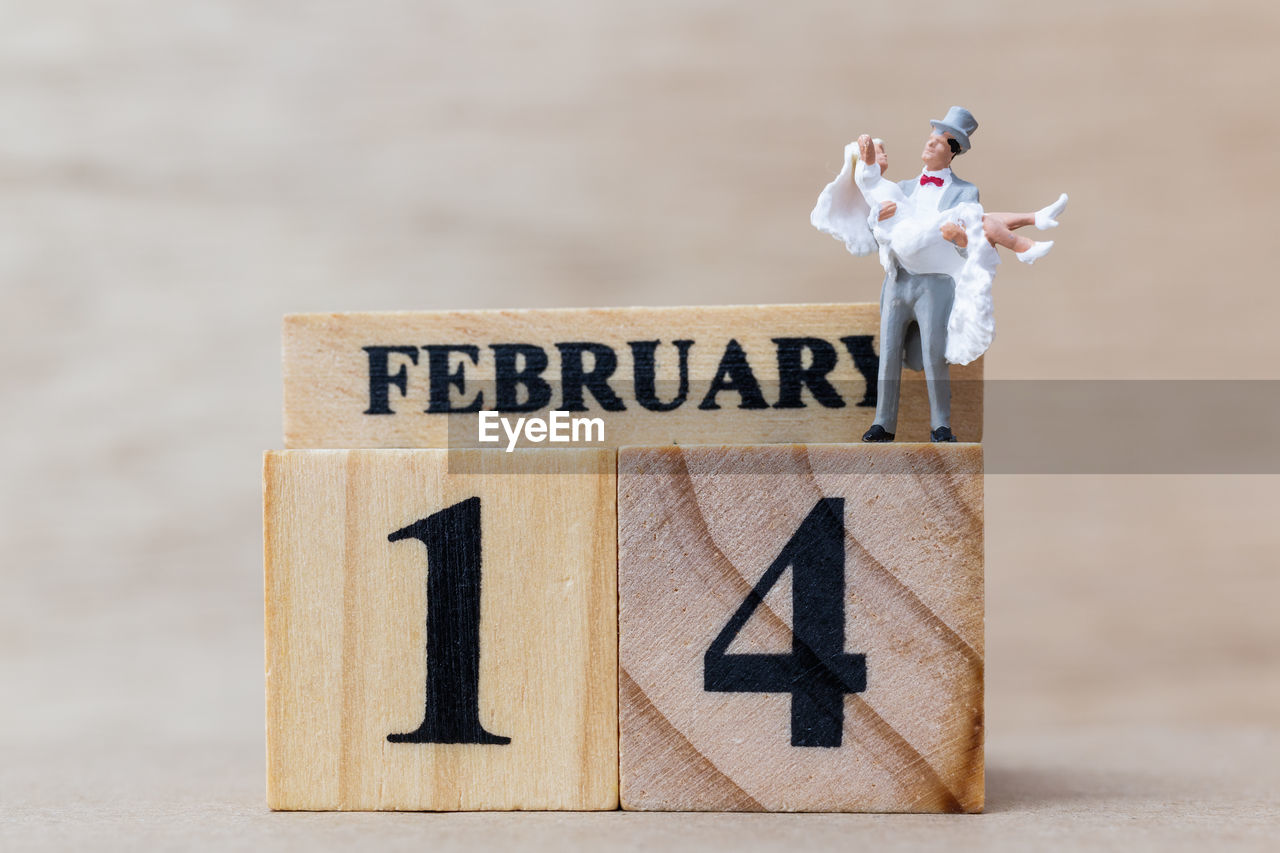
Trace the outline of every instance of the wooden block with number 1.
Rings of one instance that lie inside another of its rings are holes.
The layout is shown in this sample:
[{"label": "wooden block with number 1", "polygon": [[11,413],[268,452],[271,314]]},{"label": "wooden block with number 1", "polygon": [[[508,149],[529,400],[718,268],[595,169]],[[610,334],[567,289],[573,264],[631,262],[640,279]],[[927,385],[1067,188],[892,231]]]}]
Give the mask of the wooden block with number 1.
[{"label": "wooden block with number 1", "polygon": [[264,467],[268,728],[268,801],[272,808],[320,810],[607,809],[617,808],[615,456],[607,451],[302,450],[267,453]]},{"label": "wooden block with number 1", "polygon": [[980,812],[983,805],[983,529],[981,445],[948,444],[849,445],[623,448],[619,454],[619,653],[621,800],[623,808],[665,810]]}]

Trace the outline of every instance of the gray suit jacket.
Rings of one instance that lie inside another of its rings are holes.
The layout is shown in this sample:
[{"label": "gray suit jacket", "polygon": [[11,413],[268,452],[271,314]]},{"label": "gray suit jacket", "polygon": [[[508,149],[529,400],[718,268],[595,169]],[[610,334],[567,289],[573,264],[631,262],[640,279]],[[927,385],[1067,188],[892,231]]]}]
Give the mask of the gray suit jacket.
[{"label": "gray suit jacket", "polygon": [[[979,191],[975,185],[959,178],[952,172],[950,184],[944,189],[939,205],[939,210],[944,211],[963,203],[979,203]],[[916,370],[924,369],[919,327],[913,326],[904,341],[904,363],[909,369]],[[911,197],[920,184],[918,175],[910,179],[899,181],[898,186],[906,196]],[[886,287],[896,274],[896,270],[887,273],[885,283]],[[884,303],[884,290],[882,287],[882,311],[886,310]],[[966,250],[957,248],[962,257],[967,255]]]}]

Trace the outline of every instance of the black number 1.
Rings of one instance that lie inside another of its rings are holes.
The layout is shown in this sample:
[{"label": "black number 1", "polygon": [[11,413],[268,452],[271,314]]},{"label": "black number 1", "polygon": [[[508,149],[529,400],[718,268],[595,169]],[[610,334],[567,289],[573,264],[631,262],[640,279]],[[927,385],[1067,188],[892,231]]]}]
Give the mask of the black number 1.
[{"label": "black number 1", "polygon": [[[791,699],[791,746],[840,747],[842,740],[845,695],[865,691],[866,679],[865,655],[845,653],[844,595],[845,591],[844,499],[821,498],[704,654],[704,689],[713,692],[790,693]],[[787,654],[729,654],[726,650],[788,566],[793,569],[792,599],[793,603],[792,651]]]},{"label": "black number 1", "polygon": [[486,732],[479,720],[479,631],[481,564],[480,498],[473,496],[388,535],[391,542],[414,538],[425,545],[428,557],[426,639],[427,666],[425,712],[422,724],[413,732],[387,735],[387,741],[398,743],[510,744],[510,738]]}]

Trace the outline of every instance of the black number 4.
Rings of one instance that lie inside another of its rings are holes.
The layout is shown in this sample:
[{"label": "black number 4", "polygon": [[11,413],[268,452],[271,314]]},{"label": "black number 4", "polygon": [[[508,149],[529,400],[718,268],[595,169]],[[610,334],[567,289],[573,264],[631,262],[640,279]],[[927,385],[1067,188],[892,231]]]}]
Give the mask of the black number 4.
[{"label": "black number 4", "polygon": [[[845,591],[844,501],[841,497],[820,499],[706,651],[704,662],[704,689],[713,692],[789,693],[791,697],[791,746],[838,747],[842,744],[844,696],[866,690],[866,655],[845,653],[844,595]],[[786,654],[729,654],[728,647],[788,567],[793,569],[792,599],[793,603],[792,651]]]},{"label": "black number 4", "polygon": [[480,498],[474,496],[394,532],[387,538],[392,542],[413,538],[425,544],[428,556],[426,638],[427,670],[424,720],[414,732],[388,735],[387,741],[403,743],[510,744],[510,738],[487,732],[479,721],[479,635],[481,560]]}]

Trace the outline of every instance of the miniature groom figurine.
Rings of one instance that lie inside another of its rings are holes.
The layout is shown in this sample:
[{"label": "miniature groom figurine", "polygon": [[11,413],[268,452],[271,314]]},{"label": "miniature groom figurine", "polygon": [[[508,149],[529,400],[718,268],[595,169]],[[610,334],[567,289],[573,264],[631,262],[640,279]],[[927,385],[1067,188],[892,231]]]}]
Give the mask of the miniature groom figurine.
[{"label": "miniature groom figurine", "polygon": [[[895,260],[888,269],[882,286],[878,394],[875,421],[862,438],[867,442],[886,442],[895,439],[902,365],[925,372],[931,415],[931,440],[935,442],[956,442],[950,427],[950,393],[949,370],[945,355],[949,320],[955,296],[956,283],[948,273],[911,273]],[[903,193],[912,199],[917,210],[931,213],[944,211],[966,202],[979,203],[977,186],[957,178],[950,167],[954,158],[970,149],[970,138],[978,123],[967,109],[953,105],[943,120],[931,120],[932,131],[921,154],[925,169],[918,177],[898,182]],[[882,222],[896,214],[896,204],[887,201],[877,213],[870,214]],[[964,234],[959,228],[945,237],[950,241]],[[948,247],[963,255],[965,250],[955,245]]]}]

